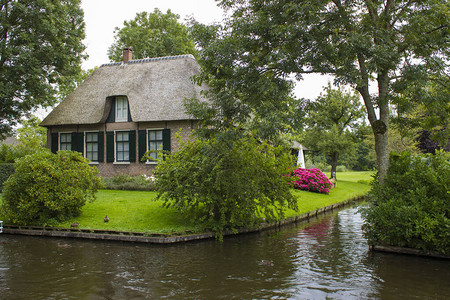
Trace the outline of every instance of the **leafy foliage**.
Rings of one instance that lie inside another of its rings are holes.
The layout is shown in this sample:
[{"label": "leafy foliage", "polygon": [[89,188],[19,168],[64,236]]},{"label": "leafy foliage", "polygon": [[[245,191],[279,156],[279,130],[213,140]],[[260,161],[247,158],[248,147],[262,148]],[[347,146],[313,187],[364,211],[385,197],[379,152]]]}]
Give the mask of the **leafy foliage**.
[{"label": "leafy foliage", "polygon": [[154,177],[150,177],[145,175],[135,176],[124,174],[118,174],[111,178],[103,178],[103,182],[105,189],[116,190],[128,190],[149,191],[154,191],[155,189]]},{"label": "leafy foliage", "polygon": [[15,224],[32,225],[44,225],[66,220],[80,214],[82,206],[89,200],[94,200],[97,189],[101,184],[100,178],[96,176],[98,169],[89,165],[87,161],[79,152],[63,151],[53,154],[47,150],[43,150],[19,159],[15,165],[15,174],[11,175],[4,185],[3,196],[2,215],[6,217],[7,221]]},{"label": "leafy foliage", "polygon": [[1,1],[0,10],[0,138],[11,131],[13,126],[24,116],[28,115],[31,110],[40,106],[44,107],[55,104],[58,99],[58,92],[81,72],[81,60],[86,56],[82,54],[85,48],[82,42],[85,36],[84,29],[83,12],[80,6],[80,0],[66,1],[39,0],[41,1],[22,0],[20,1]]},{"label": "leafy foliage", "polygon": [[[337,84],[349,84],[359,92],[365,103],[367,115],[375,137],[375,145],[380,180],[384,177],[389,163],[388,140],[390,105],[395,103],[393,85],[397,80],[405,79],[407,84],[411,84],[419,78],[435,76],[441,74],[448,77],[449,31],[449,3],[436,0],[414,1],[379,1],[357,0],[342,1],[292,0],[276,0],[272,1],[258,0],[247,1],[235,0],[221,0],[221,6],[232,11],[231,16],[223,31],[212,35],[216,41],[212,44],[212,48],[221,43],[229,47],[215,55],[205,56],[205,60],[210,61],[218,72],[230,77],[235,76],[234,81],[243,87],[257,81],[248,74],[272,78],[273,82],[286,80],[294,73],[299,80],[303,74],[313,73],[332,74]],[[369,91],[369,83],[375,79],[377,83],[376,91]],[[246,94],[258,94],[258,91],[247,89]],[[230,65],[239,69],[230,72]],[[220,63],[221,58],[225,58],[224,64]]]},{"label": "leafy foliage", "polygon": [[332,186],[332,184],[328,178],[323,174],[321,170],[316,168],[310,169],[299,168],[294,170],[292,175],[295,177],[293,184],[294,188],[308,191],[328,194],[329,190]]},{"label": "leafy foliage", "polygon": [[331,172],[336,172],[339,157],[344,154],[353,152],[355,147],[355,132],[350,130],[358,127],[360,119],[364,116],[364,111],[362,107],[358,96],[346,93],[339,89],[332,89],[330,84],[324,89],[325,93],[320,96],[314,101],[309,101],[306,106],[307,116],[305,120],[308,126],[303,133],[303,142],[309,149],[319,150],[329,158],[331,163]]},{"label": "leafy foliage", "polygon": [[190,28],[191,33],[195,39],[199,49],[199,62],[202,67],[202,72],[195,79],[198,84],[206,83],[208,87],[204,94],[209,101],[204,103],[198,99],[187,100],[187,111],[201,121],[201,127],[197,134],[206,137],[213,132],[232,130],[239,128],[243,131],[261,139],[272,141],[276,144],[280,139],[280,133],[289,133],[296,127],[301,128],[302,124],[299,120],[303,117],[303,110],[298,108],[304,105],[302,101],[294,99],[292,95],[293,82],[277,77],[277,73],[269,70],[261,70],[253,68],[255,62],[250,52],[246,57],[237,55],[245,50],[240,48],[240,42],[232,37],[222,34],[227,29],[220,25],[202,25],[193,21]]},{"label": "leafy foliage", "polygon": [[10,163],[0,163],[0,192],[2,192],[4,182],[10,177],[10,175],[14,174],[14,164]]},{"label": "leafy foliage", "polygon": [[169,156],[157,166],[155,174],[159,198],[163,199],[166,207],[174,207],[181,212],[189,214],[205,227],[214,230],[220,238],[222,233],[225,229],[234,229],[253,226],[265,218],[270,221],[283,217],[283,207],[296,208],[296,201],[289,190],[289,168],[291,164],[290,155],[282,153],[281,148],[275,148],[266,143],[261,143],[251,137],[224,140],[220,136],[207,139],[198,138],[183,144],[178,151]]},{"label": "leafy foliage", "polygon": [[386,244],[396,246],[416,248],[426,250],[438,251],[445,254],[450,254],[450,200],[449,196],[450,172],[450,153],[439,152],[435,155],[420,155],[414,156],[405,152],[400,155],[392,154],[390,159],[391,161],[387,176],[383,185],[375,183],[371,191],[371,200],[368,207],[362,210],[365,219],[364,232],[370,244]]},{"label": "leafy foliage", "polygon": [[[397,115],[393,119],[394,123],[398,125],[402,135],[412,138],[416,138],[419,142],[419,149],[424,153],[434,153],[436,149],[444,149],[449,146],[448,142],[450,138],[450,127],[448,123],[450,116],[450,85],[450,77],[446,74],[434,74],[431,76],[417,76],[418,78],[413,81],[406,78],[396,83],[394,89],[398,92],[394,100],[397,105]],[[412,78],[418,71],[411,71]]]},{"label": "leafy foliage", "polygon": [[122,52],[124,48],[131,47],[133,51],[133,56],[140,59],[150,57],[155,57],[186,54],[196,54],[193,39],[190,37],[186,26],[178,22],[179,16],[168,10],[166,15],[156,8],[153,13],[142,12],[137,14],[134,20],[125,21],[122,28],[115,27],[115,40],[108,50],[108,55],[110,60],[115,62],[122,61]]},{"label": "leafy foliage", "polygon": [[17,129],[17,139],[19,143],[16,145],[10,145],[2,144],[0,151],[0,162],[5,162],[14,163],[17,159],[33,153],[44,148],[46,143],[46,138],[47,132],[45,128],[39,126],[40,121],[36,116],[32,116],[27,120],[23,120],[21,123],[23,126]]}]

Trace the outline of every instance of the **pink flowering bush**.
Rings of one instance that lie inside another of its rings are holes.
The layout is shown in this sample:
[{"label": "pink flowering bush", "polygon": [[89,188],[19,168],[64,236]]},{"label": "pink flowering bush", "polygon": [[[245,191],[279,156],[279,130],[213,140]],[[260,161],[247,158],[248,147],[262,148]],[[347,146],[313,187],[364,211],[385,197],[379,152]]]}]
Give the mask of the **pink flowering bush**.
[{"label": "pink flowering bush", "polygon": [[[309,169],[299,168],[293,171],[294,180],[293,182],[294,188],[302,190],[328,194],[332,184],[328,178],[317,168]],[[294,178],[298,176],[298,179]]]}]

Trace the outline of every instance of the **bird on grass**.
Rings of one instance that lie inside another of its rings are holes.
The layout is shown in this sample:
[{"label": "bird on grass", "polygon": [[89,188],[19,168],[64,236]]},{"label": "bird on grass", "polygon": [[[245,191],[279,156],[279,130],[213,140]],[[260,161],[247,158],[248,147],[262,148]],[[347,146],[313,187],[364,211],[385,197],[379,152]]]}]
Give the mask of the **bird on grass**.
[{"label": "bird on grass", "polygon": [[71,224],[71,228],[77,228],[79,225],[79,223],[75,222]]},{"label": "bird on grass", "polygon": [[107,223],[105,222],[109,222],[109,217],[106,215],[104,218],[104,222]]}]

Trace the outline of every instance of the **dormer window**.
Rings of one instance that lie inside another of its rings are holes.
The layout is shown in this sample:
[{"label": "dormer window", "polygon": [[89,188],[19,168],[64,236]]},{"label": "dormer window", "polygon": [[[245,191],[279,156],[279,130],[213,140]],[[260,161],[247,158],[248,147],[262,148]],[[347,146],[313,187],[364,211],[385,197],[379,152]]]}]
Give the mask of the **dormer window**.
[{"label": "dormer window", "polygon": [[115,106],[115,121],[118,122],[127,122],[128,120],[128,103],[127,98],[123,96],[118,96],[120,97],[116,97]]}]

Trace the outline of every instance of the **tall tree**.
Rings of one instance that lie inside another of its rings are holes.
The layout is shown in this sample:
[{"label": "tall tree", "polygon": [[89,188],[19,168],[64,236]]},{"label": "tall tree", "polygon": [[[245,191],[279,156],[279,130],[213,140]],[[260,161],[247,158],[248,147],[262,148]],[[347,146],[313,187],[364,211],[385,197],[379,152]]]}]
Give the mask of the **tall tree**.
[{"label": "tall tree", "polygon": [[179,15],[175,14],[168,10],[166,14],[162,13],[159,9],[155,8],[153,13],[142,12],[137,14],[134,20],[124,21],[124,26],[121,28],[115,27],[115,40],[108,50],[109,60],[118,62],[122,60],[122,52],[125,47],[131,47],[133,51],[133,55],[137,58],[155,57],[186,54],[196,54],[195,46],[193,40],[189,35],[188,30],[186,26],[178,22]]},{"label": "tall tree", "polygon": [[[300,79],[302,74],[312,73],[331,74],[335,76],[337,83],[352,85],[361,95],[365,104],[369,121],[374,135],[378,169],[381,181],[386,174],[389,161],[388,154],[389,106],[394,103],[394,91],[391,86],[399,79],[407,78],[411,82],[417,77],[442,75],[448,77],[449,31],[448,24],[450,23],[449,2],[437,0],[404,0],[398,1],[352,0],[222,0],[221,6],[233,10],[226,29],[219,38],[235,41],[234,45],[238,45],[234,61],[237,67],[252,68],[262,73],[267,72],[281,78],[294,73]],[[376,83],[376,91],[369,91],[370,82]]]},{"label": "tall tree", "polygon": [[86,56],[82,54],[85,48],[82,42],[85,36],[83,14],[79,0],[65,0],[61,1],[49,0],[2,0],[0,6],[0,138],[5,136],[20,119],[39,106],[45,107],[53,104],[57,101],[59,89],[80,73],[82,59]]},{"label": "tall tree", "polygon": [[305,131],[303,141],[308,148],[319,150],[330,158],[331,164],[331,173],[336,172],[339,156],[349,151],[354,150],[355,146],[353,139],[353,134],[351,130],[357,127],[360,120],[364,115],[364,110],[357,95],[346,93],[339,89],[332,89],[330,84],[324,90],[326,94],[321,94],[315,101],[311,101],[306,105],[307,117],[305,120],[308,127]]},{"label": "tall tree", "polygon": [[198,83],[208,83],[208,88],[204,93],[210,101],[206,102],[193,99],[187,105],[188,112],[200,120],[203,124],[198,133],[209,135],[212,131],[221,132],[231,131],[245,135],[250,134],[255,137],[277,143],[281,133],[290,131],[293,126],[298,126],[303,115],[302,106],[304,100],[295,100],[292,94],[293,84],[284,77],[280,78],[277,73],[269,70],[263,71],[256,68],[248,67],[252,65],[252,57],[237,56],[238,51],[243,51],[239,41],[223,34],[226,28],[221,25],[212,25],[206,26],[193,21],[190,27],[191,33],[195,39],[199,52],[199,61],[202,67],[202,72],[196,79]]}]

